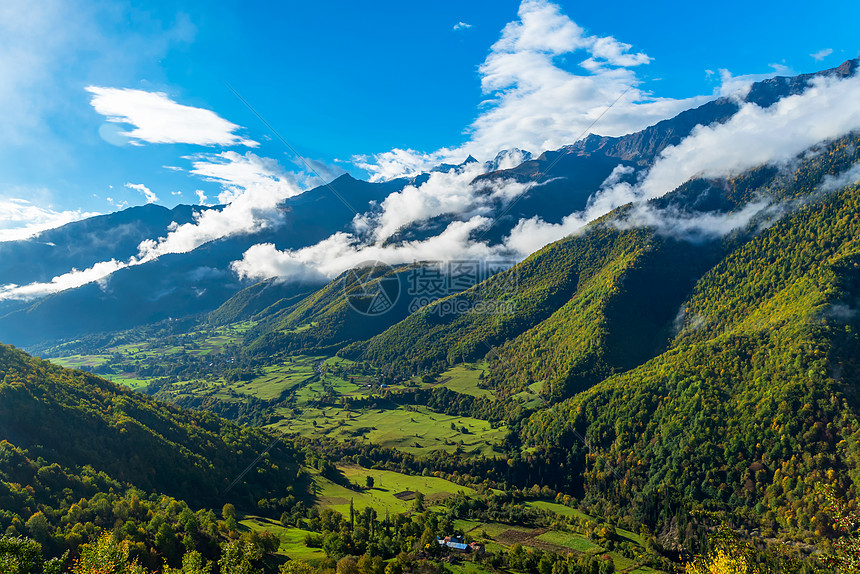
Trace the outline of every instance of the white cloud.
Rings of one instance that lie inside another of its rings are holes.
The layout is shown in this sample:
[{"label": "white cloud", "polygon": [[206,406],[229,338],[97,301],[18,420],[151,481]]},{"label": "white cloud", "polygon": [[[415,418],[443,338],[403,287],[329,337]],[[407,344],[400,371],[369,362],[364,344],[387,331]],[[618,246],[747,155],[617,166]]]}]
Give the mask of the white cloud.
[{"label": "white cloud", "polygon": [[[710,126],[699,126],[677,146],[666,148],[642,180],[634,184],[620,180],[622,168],[616,168],[596,194],[589,199],[586,209],[566,216],[560,224],[548,223],[536,217],[520,221],[506,240],[506,246],[523,255],[580,230],[590,222],[620,206],[630,203],[641,203],[664,195],[694,177],[716,178],[730,176],[763,164],[787,162],[819,142],[838,137],[860,128],[860,75],[844,79],[816,78],[804,93],[784,98],[766,109],[748,102],[727,122]],[[742,225],[763,210],[770,209],[770,205],[754,203],[735,213],[687,216],[669,212],[658,213],[641,207],[634,211],[633,223],[652,224],[668,233],[675,224],[677,232],[689,237],[705,237],[726,232]],[[860,180],[860,170],[853,168],[837,178],[827,178],[821,187],[826,190],[842,187]]]},{"label": "white cloud", "polygon": [[[356,217],[353,222],[356,233],[340,232],[315,245],[300,249],[278,252],[272,244],[255,245],[244,254],[243,259],[232,264],[233,270],[243,278],[257,279],[283,276],[291,281],[324,281],[366,261],[382,261],[393,265],[417,260],[432,261],[468,258],[505,257],[509,248],[505,246],[489,246],[472,238],[472,234],[490,224],[492,210],[497,209],[534,187],[535,183],[519,183],[512,180],[497,180],[472,183],[475,178],[484,172],[483,164],[471,163],[448,171],[431,173],[427,181],[419,186],[411,185],[386,197],[377,208]],[[391,238],[405,227],[421,223],[441,215],[453,215],[459,220],[449,223],[444,231],[425,240],[390,242]]]},{"label": "white cloud", "polygon": [[652,228],[659,234],[687,241],[700,241],[721,237],[737,229],[745,227],[755,218],[763,214],[781,215],[784,211],[779,207],[766,200],[750,202],[738,211],[723,213],[714,212],[696,213],[683,212],[675,208],[666,208],[658,209],[647,203],[638,203],[622,220],[615,222],[618,227],[624,229],[647,226]]},{"label": "white cloud", "polygon": [[223,146],[242,145],[255,148],[259,143],[236,134],[241,127],[222,118],[210,110],[179,104],[161,92],[149,92],[141,90],[89,86],[85,89],[92,94],[91,104],[98,113],[106,117],[108,122],[135,126],[133,130],[120,132],[116,135],[129,138],[130,143],[181,143],[208,146],[218,145]]},{"label": "white cloud", "polygon": [[578,212],[564,217],[560,224],[549,223],[536,216],[531,218],[520,220],[512,230],[504,242],[507,247],[522,258],[548,244],[578,232],[588,223],[588,219]]},{"label": "white cloud", "polygon": [[860,75],[844,79],[825,77],[815,78],[804,93],[784,98],[768,108],[763,108],[751,103],[746,104],[727,122],[710,126],[699,126],[679,145],[665,149],[637,191],[644,198],[659,197],[695,176],[712,177],[729,176],[762,164],[789,160],[819,142],[840,136],[860,128]]},{"label": "white cloud", "polygon": [[116,271],[148,262],[168,253],[185,253],[213,240],[233,235],[258,231],[277,224],[279,220],[278,203],[302,192],[273,160],[259,157],[250,152],[243,155],[229,151],[216,154],[206,154],[192,158],[192,173],[221,184],[224,190],[219,199],[227,205],[218,210],[212,209],[196,213],[194,222],[172,227],[165,237],[146,240],[140,244],[138,255],[124,262],[113,260],[100,262],[85,270],[73,270],[44,283],[35,283],[23,286],[9,285],[0,287],[0,300],[9,299],[29,300],[96,281],[102,281]]},{"label": "white cloud", "polygon": [[379,211],[357,217],[355,221],[356,229],[366,232],[375,243],[382,243],[406,226],[442,215],[453,214],[466,218],[476,215],[488,215],[492,207],[504,204],[534,187],[535,183],[519,183],[509,180],[472,184],[473,180],[485,171],[482,163],[469,163],[458,169],[432,173],[427,181],[419,186],[409,185],[402,190],[389,195],[381,202]]},{"label": "white cloud", "polygon": [[820,62],[829,56],[833,53],[833,48],[826,48],[828,49],[823,49],[818,52],[809,55],[815,60]]},{"label": "white cloud", "polygon": [[124,187],[135,190],[139,192],[145,196],[147,204],[151,204],[160,200],[148,187],[143,184],[126,183]]},{"label": "white cloud", "polygon": [[194,222],[181,225],[170,231],[166,237],[141,243],[138,261],[145,262],[169,253],[186,253],[212,240],[243,233],[252,233],[277,224],[281,218],[276,206],[286,199],[302,192],[274,160],[261,157],[249,152],[243,155],[230,151],[193,157],[191,173],[222,185],[223,191],[219,196],[219,202],[226,205],[221,209],[198,212]]},{"label": "white cloud", "polygon": [[720,96],[734,96],[742,99],[747,95],[753,83],[768,79],[776,75],[789,76],[796,74],[791,68],[781,64],[770,64],[771,72],[755,74],[749,74],[734,76],[728,69],[719,69],[721,86],[714,93]]},{"label": "white cloud", "polygon": [[464,30],[468,29],[472,27],[472,25],[461,21],[459,22],[453,26],[453,30],[456,31]]},{"label": "white cloud", "polygon": [[210,204],[208,202],[208,198],[206,194],[203,190],[197,189],[195,193],[198,199],[198,203],[201,205],[205,206],[209,206]]},{"label": "white cloud", "polygon": [[836,176],[831,176],[829,175],[825,177],[820,187],[820,190],[826,192],[838,190],[848,186],[860,183],[860,163],[854,165],[844,172]]},{"label": "white cloud", "polygon": [[442,233],[426,240],[405,242],[392,246],[384,246],[377,244],[363,244],[354,235],[340,232],[312,246],[295,250],[279,251],[271,244],[258,244],[246,251],[242,260],[234,262],[231,267],[240,277],[252,279],[279,277],[295,282],[324,281],[365,262],[378,261],[393,265],[418,261],[443,261],[461,258],[484,259],[499,254],[501,249],[474,241],[471,237],[474,232],[489,224],[490,219],[480,216],[476,216],[467,221],[451,222]]},{"label": "white cloud", "polygon": [[624,176],[630,175],[635,171],[632,167],[617,165],[594,195],[590,197],[584,210],[572,213],[564,217],[560,223],[550,223],[537,216],[520,220],[503,242],[509,250],[523,258],[548,244],[578,232],[592,221],[620,206],[638,199],[635,187],[623,180]]},{"label": "white cloud", "polygon": [[4,199],[0,198],[0,242],[26,239],[46,230],[51,229],[79,220],[101,214],[94,212],[86,212],[81,210],[57,211],[36,206],[27,200],[16,198]]},{"label": "white cloud", "polygon": [[89,283],[96,282],[103,286],[106,278],[116,271],[127,266],[127,265],[112,259],[108,261],[100,262],[85,270],[73,269],[68,273],[54,277],[50,282],[42,283],[34,283],[24,286],[9,284],[0,286],[0,301],[7,300],[31,300],[65,290],[79,287]]},{"label": "white cloud", "polygon": [[[354,157],[354,163],[369,172],[373,180],[382,180],[404,175],[413,175],[442,162],[457,163],[470,154],[483,161],[490,159],[501,149],[517,147],[536,153],[569,144],[583,136],[589,127],[619,95],[626,94],[594,128],[595,133],[613,136],[634,132],[708,100],[711,96],[682,99],[657,98],[637,87],[640,81],[633,69],[650,62],[649,56],[610,36],[589,35],[561,11],[557,5],[547,0],[524,0],[519,9],[519,19],[506,26],[480,69],[483,92],[488,96],[484,109],[468,129],[469,141],[460,146],[424,152],[407,149],[396,149],[369,157]],[[584,72],[574,73],[569,64],[578,60]]]}]

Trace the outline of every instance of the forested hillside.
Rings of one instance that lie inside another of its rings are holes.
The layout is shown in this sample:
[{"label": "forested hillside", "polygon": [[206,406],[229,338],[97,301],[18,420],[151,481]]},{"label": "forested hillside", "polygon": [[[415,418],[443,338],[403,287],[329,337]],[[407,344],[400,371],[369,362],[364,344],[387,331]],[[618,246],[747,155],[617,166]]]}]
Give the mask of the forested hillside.
[{"label": "forested hillside", "polygon": [[[724,256],[755,235],[759,220],[725,238],[714,236],[673,238],[664,231],[628,225],[629,208],[624,207],[589,226],[586,230],[542,249],[508,271],[472,289],[430,305],[368,341],[347,347],[342,354],[409,372],[419,369],[441,369],[446,365],[490,356],[490,381],[515,393],[532,384],[540,382],[548,396],[560,399],[590,386],[613,372],[637,366],[657,354],[668,342],[678,310],[698,279]],[[822,183],[848,169],[858,158],[858,136],[846,136],[782,169],[766,165],[724,181],[693,180],[652,203],[655,209],[677,210],[689,216],[723,216],[756,201],[776,204],[761,215],[762,222],[796,208],[798,201],[812,201]],[[446,308],[478,309],[489,302],[503,312],[445,313]]]},{"label": "forested hillside", "polygon": [[857,483],[858,424],[856,399],[858,342],[856,317],[858,268],[860,261],[860,188],[854,186],[821,198],[788,215],[722,261],[700,279],[683,310],[683,326],[669,350],[640,367],[605,380],[588,391],[532,416],[522,431],[525,444],[541,445],[566,461],[566,486],[596,499],[605,499],[651,524],[657,524],[665,507],[659,502],[670,491],[697,505],[736,512],[753,524],[799,536],[828,532],[820,526],[826,519],[812,489],[816,482],[830,483],[854,495]]},{"label": "forested hillside", "polygon": [[[299,470],[295,453],[289,445],[279,444],[266,451],[272,437],[260,430],[244,428],[208,413],[184,411],[121,387],[85,372],[61,368],[7,346],[0,346],[0,436],[16,447],[29,450],[31,456],[72,469],[88,466],[148,492],[156,491],[180,498],[200,506],[224,503],[225,499],[254,505],[277,484],[294,484]],[[265,450],[268,455],[243,482],[228,492],[231,482]]]},{"label": "forested hillside", "polygon": [[[261,356],[274,357],[291,353],[312,351],[333,352],[352,342],[366,339],[382,331],[406,317],[412,309],[412,297],[408,294],[410,275],[415,272],[415,267],[406,265],[393,268],[386,265],[347,271],[327,284],[297,301],[286,301],[269,307],[254,317],[259,322],[244,338],[250,353]],[[376,312],[369,307],[378,303],[384,307]],[[376,296],[382,297],[375,303]]]}]

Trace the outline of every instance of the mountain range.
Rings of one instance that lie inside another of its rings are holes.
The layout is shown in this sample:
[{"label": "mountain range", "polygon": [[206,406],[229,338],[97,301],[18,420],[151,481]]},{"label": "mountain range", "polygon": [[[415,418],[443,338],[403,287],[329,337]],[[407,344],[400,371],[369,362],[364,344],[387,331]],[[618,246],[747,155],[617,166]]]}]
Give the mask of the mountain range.
[{"label": "mountain range", "polygon": [[[170,253],[143,264],[122,268],[99,281],[26,300],[11,298],[0,300],[0,339],[24,346],[39,342],[125,328],[156,321],[212,311],[248,285],[229,268],[253,245],[270,242],[278,249],[295,249],[313,245],[338,232],[352,229],[356,215],[372,212],[387,198],[409,186],[421,186],[432,174],[374,184],[357,180],[348,175],[284,201],[272,216],[272,223],[253,233],[239,233],[215,239],[185,253]],[[753,84],[744,97],[722,97],[636,133],[614,138],[591,135],[573,144],[534,158],[518,149],[500,153],[471,184],[491,190],[494,181],[514,181],[530,185],[516,200],[490,199],[490,210],[500,215],[481,236],[490,245],[500,244],[518,222],[535,218],[558,225],[567,214],[582,210],[615,170],[624,165],[623,180],[634,181],[658,159],[662,151],[681,142],[699,126],[709,126],[728,121],[747,102],[766,108],[785,97],[802,92],[814,76],[850,77],[857,70],[857,60],[851,60],[834,69],[795,77],[779,77]],[[126,261],[137,255],[140,243],[166,236],[175,226],[193,223],[200,212],[221,207],[179,206],[171,211],[153,204],[72,223],[25,240],[0,243],[0,286],[50,282],[53,277],[111,260]],[[426,239],[440,233],[450,222],[468,217],[463,213],[444,213],[401,226],[387,243]],[[509,169],[495,169],[512,156],[525,161]],[[471,158],[459,166],[440,166],[440,170],[454,172],[476,163]]]}]

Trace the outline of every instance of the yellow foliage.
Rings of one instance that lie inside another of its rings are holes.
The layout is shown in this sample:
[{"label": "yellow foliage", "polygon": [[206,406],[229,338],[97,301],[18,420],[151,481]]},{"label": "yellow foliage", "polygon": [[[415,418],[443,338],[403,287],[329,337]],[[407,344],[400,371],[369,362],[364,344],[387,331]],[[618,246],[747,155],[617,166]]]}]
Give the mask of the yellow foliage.
[{"label": "yellow foliage", "polygon": [[744,556],[733,556],[723,549],[718,549],[707,556],[700,558],[686,566],[685,571],[686,574],[758,574],[762,572],[758,566],[752,563]]}]

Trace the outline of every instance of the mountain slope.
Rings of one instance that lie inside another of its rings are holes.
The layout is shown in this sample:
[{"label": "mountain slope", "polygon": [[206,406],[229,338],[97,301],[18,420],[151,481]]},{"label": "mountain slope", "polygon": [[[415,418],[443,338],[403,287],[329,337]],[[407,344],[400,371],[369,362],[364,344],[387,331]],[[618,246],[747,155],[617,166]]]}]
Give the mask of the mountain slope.
[{"label": "mountain slope", "polygon": [[62,368],[29,356],[11,347],[0,345],[0,438],[49,461],[74,469],[87,465],[145,490],[166,493],[199,506],[223,505],[225,497],[251,507],[278,484],[295,482],[297,470],[296,454],[289,445],[276,444],[251,474],[229,491],[227,486],[268,447],[272,437],[261,431],[246,429],[207,413],[183,411],[86,373]]},{"label": "mountain slope", "polygon": [[55,276],[68,272],[71,268],[86,269],[98,262],[112,259],[125,260],[138,254],[138,245],[145,240],[166,235],[172,222],[181,225],[193,221],[193,213],[211,208],[182,205],[170,209],[154,204],[141,205],[110,214],[93,217],[43,232],[29,239],[5,242],[0,242],[0,285],[11,284],[23,285],[33,282],[48,282]]},{"label": "mountain slope", "polygon": [[[379,365],[391,365],[407,373],[419,369],[444,370],[449,364],[480,359],[491,351],[490,378],[499,386],[513,393],[535,382],[546,382],[549,396],[566,397],[615,371],[633,367],[653,356],[666,344],[674,318],[688,290],[704,272],[730,250],[751,237],[743,232],[724,240],[701,238],[679,241],[627,223],[630,208],[620,208],[580,233],[544,248],[511,269],[480,286],[428,306],[370,340],[347,347],[342,353],[351,358],[364,358]],[[860,138],[854,134],[828,144],[785,169],[764,166],[724,181],[693,180],[650,204],[655,209],[664,209],[674,217],[717,217],[741,210],[752,202],[770,201],[782,206],[775,211],[788,209],[801,198],[813,196],[821,183],[849,169],[860,157],[857,151]],[[445,313],[446,308],[474,309],[487,302],[513,312],[491,313]]]},{"label": "mountain slope", "polygon": [[273,279],[269,279],[244,288],[207,315],[207,320],[214,325],[224,325],[252,319],[258,315],[266,315],[280,311],[293,305],[305,297],[312,288],[302,284],[286,283]]},{"label": "mountain slope", "polygon": [[[271,306],[255,317],[259,322],[245,337],[247,348],[253,354],[270,357],[302,351],[333,352],[353,341],[369,338],[409,315],[411,299],[407,294],[409,278],[414,266],[405,265],[392,268],[387,266],[370,266],[348,271],[290,306]],[[376,310],[372,308],[377,298],[383,306]]]},{"label": "mountain slope", "polygon": [[641,229],[631,233],[634,247],[627,252],[611,256],[594,276],[580,282],[572,298],[546,319],[494,351],[490,365],[490,382],[509,392],[518,392],[534,382],[540,382],[545,394],[555,399],[570,396],[589,387],[612,373],[637,366],[661,351],[666,345],[678,307],[698,276],[721,251],[719,244],[698,245],[652,236]]},{"label": "mountain slope", "polygon": [[753,524],[800,535],[815,529],[815,520],[825,520],[812,492],[815,482],[833,483],[855,495],[858,482],[857,362],[860,340],[857,336],[858,270],[860,263],[860,188],[854,186],[811,202],[739,248],[702,277],[684,308],[683,328],[669,350],[641,366],[606,380],[587,391],[532,416],[522,433],[526,443],[546,449],[548,457],[561,462],[559,476],[571,488],[595,499],[605,499],[653,525],[666,518],[663,502],[668,484],[687,502],[732,510]]},{"label": "mountain slope", "polygon": [[[298,352],[335,352],[351,343],[369,339],[408,317],[415,310],[443,297],[447,292],[462,289],[476,284],[486,269],[477,272],[471,265],[460,270],[455,266],[445,267],[436,262],[416,263],[391,267],[386,265],[368,266],[347,271],[317,290],[304,296],[280,300],[251,316],[257,323],[245,336],[246,348],[255,355],[269,357]],[[247,289],[248,293],[271,291],[280,292],[289,287],[277,287],[269,282]],[[241,306],[243,299],[240,294],[225,303],[225,307]]]}]

